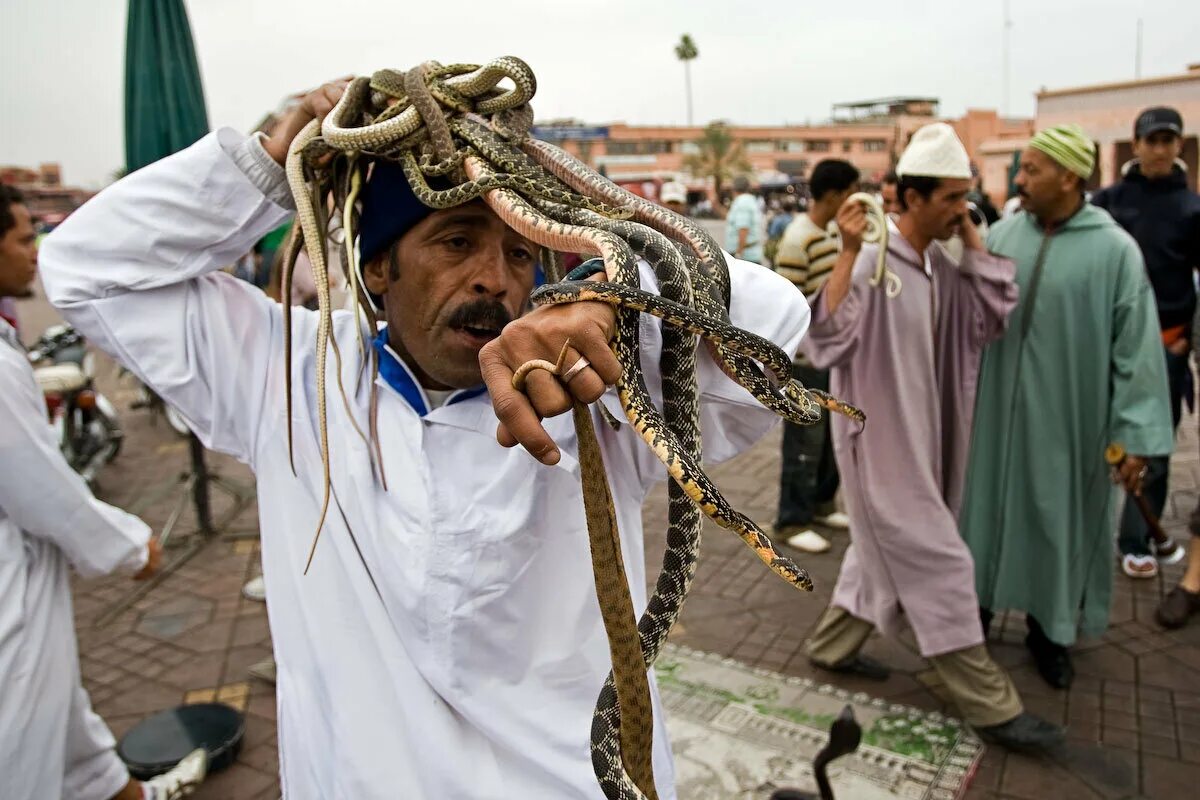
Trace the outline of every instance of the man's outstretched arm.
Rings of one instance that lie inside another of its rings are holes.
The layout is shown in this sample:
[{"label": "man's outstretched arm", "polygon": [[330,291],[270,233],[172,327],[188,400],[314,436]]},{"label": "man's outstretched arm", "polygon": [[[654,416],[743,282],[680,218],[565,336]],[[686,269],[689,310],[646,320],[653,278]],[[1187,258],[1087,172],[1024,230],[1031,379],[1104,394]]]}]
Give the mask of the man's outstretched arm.
[{"label": "man's outstretched arm", "polygon": [[15,353],[0,353],[0,450],[0,511],[29,536],[50,541],[59,548],[82,576],[93,577],[121,570],[133,573],[147,563],[150,531],[141,520],[95,498],[79,475],[70,468],[47,431],[44,402],[26,366],[15,361],[25,356]]}]

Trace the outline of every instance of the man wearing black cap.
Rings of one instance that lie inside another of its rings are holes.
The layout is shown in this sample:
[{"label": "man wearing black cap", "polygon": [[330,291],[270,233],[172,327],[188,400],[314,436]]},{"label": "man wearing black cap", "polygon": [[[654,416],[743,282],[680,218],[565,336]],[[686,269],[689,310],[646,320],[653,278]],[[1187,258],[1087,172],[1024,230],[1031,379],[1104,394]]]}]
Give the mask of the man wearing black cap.
[{"label": "man wearing black cap", "polygon": [[[265,584],[278,672],[280,769],[285,798],[600,800],[602,796],[588,756],[592,711],[611,662],[594,588],[575,434],[568,408],[599,399],[622,420],[611,386],[621,369],[608,345],[616,316],[606,304],[584,302],[526,311],[541,249],[508,227],[480,200],[434,212],[417,201],[400,171],[377,162],[365,185],[357,240],[365,283],[387,324],[374,341],[379,379],[361,381],[358,322],[351,313],[334,314],[331,337],[338,343],[346,398],[319,413],[315,375],[317,314],[292,308],[291,403],[284,392],[283,308],[218,269],[288,217],[293,202],[281,163],[299,129],[331,110],[344,88],[333,84],[311,94],[263,143],[225,128],[117,183],[79,210],[47,240],[42,254],[48,296],[89,339],[110,351],[185,415],[205,444],[245,460],[256,471]],[[596,424],[636,609],[647,604],[640,505],[665,470],[631,426]],[[730,319],[794,353],[810,315],[801,295],[774,272],[730,259]],[[706,458],[726,459],[762,436],[776,420],[704,355],[697,366]],[[661,800],[676,798],[663,711],[652,682],[654,773]],[[324,488],[319,425],[328,419],[330,479],[337,503],[305,571]],[[555,360],[569,338],[572,350],[561,378],[540,370],[529,376],[528,397],[512,388],[513,370],[531,359]],[[640,327],[643,364],[658,364],[661,330],[647,319]],[[368,421],[375,396],[379,458],[354,428]],[[340,397],[334,375],[327,376],[328,397]],[[642,285],[655,286],[653,273],[643,264]]]},{"label": "man wearing black cap", "polygon": [[[1183,118],[1170,107],[1155,107],[1144,110],[1134,123],[1134,159],[1122,167],[1122,179],[1094,195],[1093,202],[1107,211],[1139,244],[1156,297],[1170,388],[1173,423],[1178,426],[1183,400],[1192,396],[1192,378],[1188,363],[1192,320],[1197,306],[1193,272],[1200,266],[1200,196],[1188,189],[1184,165],[1178,160],[1182,147]],[[1142,517],[1134,504],[1127,501],[1121,519],[1119,544],[1122,555],[1122,568],[1131,578],[1155,577],[1159,569]],[[1167,496],[1169,457],[1150,458],[1143,491],[1156,514],[1161,514]],[[1175,591],[1184,593],[1164,603],[1164,608],[1179,606],[1165,623],[1181,624],[1193,609],[1200,608],[1200,566],[1189,584]],[[1155,546],[1171,564],[1182,557],[1182,548]],[[1200,565],[1200,555],[1195,555],[1192,562]],[[1195,542],[1192,553],[1200,553]]]}]

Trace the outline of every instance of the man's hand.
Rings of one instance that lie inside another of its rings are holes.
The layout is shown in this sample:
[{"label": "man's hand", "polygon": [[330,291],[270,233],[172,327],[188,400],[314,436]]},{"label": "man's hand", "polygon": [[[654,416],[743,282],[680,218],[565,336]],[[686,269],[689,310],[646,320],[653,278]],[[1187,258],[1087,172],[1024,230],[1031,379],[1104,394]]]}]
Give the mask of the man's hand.
[{"label": "man's hand", "polygon": [[1132,494],[1141,495],[1142,484],[1147,468],[1147,463],[1145,457],[1127,455],[1115,471],[1114,482],[1123,485],[1126,490]]},{"label": "man's hand", "polygon": [[840,236],[842,252],[848,252],[856,255],[861,249],[863,242],[862,238],[866,230],[867,224],[867,215],[863,204],[856,200],[846,200],[839,209],[836,216],[836,221]]},{"label": "man's hand", "polygon": [[342,97],[351,78],[347,77],[329,82],[310,92],[278,121],[270,136],[263,143],[264,149],[279,165],[284,165],[291,142],[300,131],[314,118],[323,120]]},{"label": "man's hand", "polygon": [[959,223],[960,235],[963,241],[964,247],[972,250],[983,251],[985,247],[977,227],[972,220],[969,210],[960,217]]},{"label": "man's hand", "polygon": [[[615,329],[615,310],[605,303],[584,301],[565,305],[540,307],[504,327],[500,336],[486,345],[480,352],[480,365],[498,420],[497,441],[506,448],[520,444],[545,465],[554,465],[560,460],[558,447],[540,423],[541,419],[564,413],[572,408],[574,401],[591,403],[599,399],[608,386],[615,384],[621,374],[621,367],[608,345]],[[555,363],[568,339],[570,344],[563,362],[563,372],[570,371],[582,356],[591,363],[566,382],[544,370],[535,370],[528,375],[524,394],[511,386],[514,373],[524,362],[539,359]]]},{"label": "man's hand", "polygon": [[1186,337],[1180,337],[1167,346],[1167,351],[1173,355],[1178,356],[1187,354],[1191,347],[1191,341]]},{"label": "man's hand", "polygon": [[158,571],[161,566],[162,556],[162,549],[158,537],[155,536],[150,538],[147,547],[148,554],[146,564],[138,573],[134,575],[134,580],[143,581],[153,577]]}]

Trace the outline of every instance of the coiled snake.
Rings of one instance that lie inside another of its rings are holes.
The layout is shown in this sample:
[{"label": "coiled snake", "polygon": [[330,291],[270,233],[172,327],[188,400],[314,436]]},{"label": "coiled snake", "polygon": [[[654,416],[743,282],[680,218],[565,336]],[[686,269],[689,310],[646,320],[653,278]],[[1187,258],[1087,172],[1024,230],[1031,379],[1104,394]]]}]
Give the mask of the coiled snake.
[{"label": "coiled snake", "polygon": [[846,202],[856,202],[862,204],[866,213],[867,226],[862,237],[864,242],[878,245],[878,250],[875,270],[868,283],[874,287],[884,286],[886,297],[895,298],[901,292],[901,279],[896,273],[887,269],[886,260],[889,237],[888,218],[874,196],[863,192],[857,192],[848,197]]},{"label": "coiled snake", "polygon": [[[333,339],[325,246],[328,209],[340,216],[346,244],[339,252],[360,324],[359,350],[364,367],[378,368],[365,337],[378,320],[361,281],[354,244],[358,221],[357,199],[371,162],[380,158],[399,163],[418,198],[431,208],[446,208],[481,198],[507,225],[546,249],[544,263],[550,282],[533,293],[536,305],[598,300],[615,306],[618,321],[611,346],[623,370],[615,391],[630,425],[663,463],[670,478],[669,527],[662,569],[644,614],[637,620],[623,566],[614,509],[590,411],[578,403],[574,411],[597,596],[608,636],[613,670],[598,697],[591,734],[593,768],[606,797],[617,800],[657,798],[650,758],[653,729],[648,673],[681,609],[696,570],[703,515],[738,534],[773,572],[799,588],[812,589],[805,571],[775,551],[763,530],[729,504],[703,471],[696,372],[697,336],[723,371],[774,412],[799,423],[815,422],[823,408],[863,421],[862,412],[824,393],[810,391],[791,378],[791,358],[773,343],[732,326],[729,317],[730,277],[723,253],[701,227],[616,186],[560,149],[528,137],[533,115],[528,103],[537,89],[533,73],[520,58],[503,57],[481,66],[427,62],[407,72],[387,70],[353,80],[324,123],[312,122],[294,139],[285,165],[299,223],[286,253],[283,296],[287,297],[295,255],[307,243],[320,305],[316,345],[316,386],[325,497],[310,562],[331,501],[326,389],[327,350],[333,349],[339,391],[349,411],[337,340]],[[661,410],[652,402],[641,372],[637,325],[643,312],[660,318],[664,329],[660,366],[664,397]],[[369,445],[377,476],[386,485],[377,439],[375,381],[371,381],[370,419],[355,428]],[[579,253],[600,257],[562,282],[555,253]],[[638,284],[639,259],[655,270],[660,294],[645,293]],[[288,421],[291,417],[290,316],[284,315]],[[513,377],[518,388],[531,369],[561,370],[561,363],[530,362]],[[582,280],[602,270],[604,281]],[[430,188],[434,177],[451,188]]]}]

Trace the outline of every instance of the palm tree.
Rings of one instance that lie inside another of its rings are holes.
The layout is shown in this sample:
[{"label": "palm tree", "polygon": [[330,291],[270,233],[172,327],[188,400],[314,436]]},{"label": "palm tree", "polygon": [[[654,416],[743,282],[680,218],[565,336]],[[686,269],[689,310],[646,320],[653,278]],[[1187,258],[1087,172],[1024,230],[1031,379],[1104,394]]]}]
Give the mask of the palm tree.
[{"label": "palm tree", "polygon": [[706,126],[700,139],[694,142],[697,152],[684,158],[684,166],[693,176],[713,180],[715,193],[719,199],[723,184],[738,175],[750,172],[752,168],[746,156],[743,144],[735,139],[729,125],[722,121],[715,121]]},{"label": "palm tree", "polygon": [[685,69],[685,80],[687,99],[687,125],[692,126],[692,96],[690,78],[690,61],[698,57],[698,49],[689,34],[683,34],[680,41],[675,47],[676,57],[683,62]]}]

